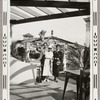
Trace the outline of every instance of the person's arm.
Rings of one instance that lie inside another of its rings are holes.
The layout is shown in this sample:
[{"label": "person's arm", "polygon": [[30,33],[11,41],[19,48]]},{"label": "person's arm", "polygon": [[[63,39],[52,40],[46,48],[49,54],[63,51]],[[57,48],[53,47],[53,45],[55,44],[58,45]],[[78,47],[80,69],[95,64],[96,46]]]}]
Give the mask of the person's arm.
[{"label": "person's arm", "polygon": [[60,58],[59,58],[62,64],[63,58],[63,54],[60,50]]},{"label": "person's arm", "polygon": [[54,50],[52,60],[54,60],[55,55],[55,51]]},{"label": "person's arm", "polygon": [[39,61],[42,59],[43,53],[44,52],[40,52],[40,57],[36,60]]}]

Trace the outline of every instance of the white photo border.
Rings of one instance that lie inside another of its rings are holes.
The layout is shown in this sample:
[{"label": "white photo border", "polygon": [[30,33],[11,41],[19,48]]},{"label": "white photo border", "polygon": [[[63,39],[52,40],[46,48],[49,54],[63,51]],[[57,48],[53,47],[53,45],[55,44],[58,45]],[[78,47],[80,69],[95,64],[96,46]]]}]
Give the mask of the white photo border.
[{"label": "white photo border", "polygon": [[[3,83],[2,90],[2,100],[10,100],[10,93],[9,91],[10,87],[9,89],[10,85],[9,87],[10,81],[9,82],[10,78],[10,74],[9,72],[10,66],[10,0],[3,0],[3,6],[2,10],[3,9],[2,13],[3,19],[2,23],[3,27],[2,40],[2,70],[3,68],[2,77],[2,85]],[[90,78],[91,76],[90,84],[91,88],[90,89],[90,100],[99,100],[98,97],[98,25],[97,27],[98,23],[98,15],[97,8],[98,8],[97,6],[98,0],[90,0],[91,8],[90,7],[91,11],[90,17],[91,21],[90,19],[91,26],[90,24],[91,27],[90,42],[91,57],[90,62],[91,70],[90,74],[91,72]]]}]

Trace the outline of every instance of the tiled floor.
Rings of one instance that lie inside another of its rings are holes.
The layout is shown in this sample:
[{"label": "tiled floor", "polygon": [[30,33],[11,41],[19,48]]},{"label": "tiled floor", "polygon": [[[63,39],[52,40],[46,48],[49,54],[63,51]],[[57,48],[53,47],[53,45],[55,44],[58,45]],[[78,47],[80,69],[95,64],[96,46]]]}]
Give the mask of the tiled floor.
[{"label": "tiled floor", "polygon": [[[10,98],[10,100],[63,100],[61,99],[62,97],[63,90],[64,84],[64,79],[61,77],[59,78],[58,83],[57,83],[52,80],[53,78],[54,77],[50,77],[50,81],[48,82],[37,83],[36,85],[28,85],[30,84],[24,85],[11,85],[10,88],[10,95],[11,93]],[[76,85],[74,81],[72,80],[70,80],[69,84],[68,82],[68,87],[67,87],[65,96],[65,100],[76,100]]]}]

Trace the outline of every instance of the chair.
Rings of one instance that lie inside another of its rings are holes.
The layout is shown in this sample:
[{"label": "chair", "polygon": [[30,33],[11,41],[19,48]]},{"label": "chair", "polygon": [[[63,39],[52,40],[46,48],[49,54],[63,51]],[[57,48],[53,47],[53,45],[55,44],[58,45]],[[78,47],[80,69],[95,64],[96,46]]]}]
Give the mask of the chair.
[{"label": "chair", "polygon": [[84,69],[81,73],[81,89],[80,90],[81,94],[80,92],[81,96],[81,100],[89,100],[87,98],[89,97],[90,89],[90,76],[89,78],[90,74],[89,69],[85,70]]},{"label": "chair", "polygon": [[83,70],[76,70],[78,71],[74,70],[66,70],[65,81],[63,93],[62,100],[64,100],[64,97],[65,93],[69,78],[76,80],[77,94],[77,100],[86,100],[89,93],[89,79],[90,81],[89,76],[89,72],[87,73]]},{"label": "chair", "polygon": [[68,70],[64,73],[66,73],[65,77],[65,81],[63,93],[62,100],[64,100],[64,97],[66,89],[68,82],[69,78],[76,80],[76,85],[77,83],[76,87],[77,85],[77,100],[78,100],[79,95],[78,97],[79,91],[79,84],[80,86],[79,82],[80,74],[78,72],[78,75],[76,70],[76,72],[73,70],[69,71],[71,70]]}]

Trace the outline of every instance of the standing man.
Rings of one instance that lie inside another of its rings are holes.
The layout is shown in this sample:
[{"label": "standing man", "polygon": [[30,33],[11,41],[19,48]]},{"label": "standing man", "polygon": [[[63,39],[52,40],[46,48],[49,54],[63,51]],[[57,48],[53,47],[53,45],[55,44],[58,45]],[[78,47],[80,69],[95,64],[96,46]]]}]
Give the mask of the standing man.
[{"label": "standing man", "polygon": [[42,57],[40,61],[41,63],[41,80],[44,80],[45,78],[43,75],[44,64],[45,60],[45,46],[40,47],[43,49],[41,49]]},{"label": "standing man", "polygon": [[58,83],[57,78],[59,75],[59,70],[63,62],[63,54],[60,50],[60,45],[58,43],[56,46],[56,51],[53,52],[53,72],[54,80],[56,83],[57,81]]},{"label": "standing man", "polygon": [[41,80],[44,80],[45,78],[43,75],[44,64],[45,58],[45,47],[46,45],[44,39],[46,31],[44,30],[42,30],[39,34],[40,38],[40,42],[41,48],[42,57],[40,61],[41,63]]}]

